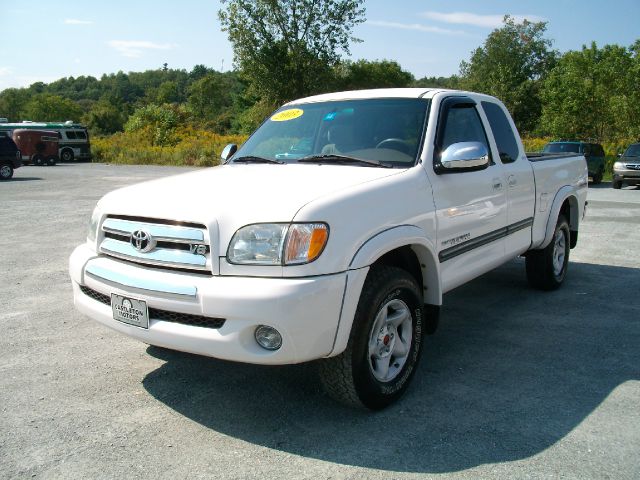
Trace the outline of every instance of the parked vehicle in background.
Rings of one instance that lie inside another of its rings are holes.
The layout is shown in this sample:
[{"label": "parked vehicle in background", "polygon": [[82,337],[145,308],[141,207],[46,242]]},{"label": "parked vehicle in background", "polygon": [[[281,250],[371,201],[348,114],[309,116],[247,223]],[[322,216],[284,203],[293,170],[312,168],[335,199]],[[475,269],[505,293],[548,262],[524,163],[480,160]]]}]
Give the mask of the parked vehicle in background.
[{"label": "parked vehicle in background", "polygon": [[51,166],[55,165],[58,161],[59,139],[57,132],[49,130],[19,129],[15,129],[12,133],[12,138],[21,153],[21,158],[23,163],[38,166],[46,165]]},{"label": "parked vehicle in background", "polygon": [[89,134],[86,127],[71,121],[63,122],[38,122],[25,121],[18,123],[0,123],[0,131],[11,132],[16,129],[50,130],[54,131],[58,134],[59,140],[57,156],[64,162],[70,162],[76,160],[90,160],[91,156]]},{"label": "parked vehicle in background", "polygon": [[15,169],[22,166],[21,157],[21,153],[13,140],[6,135],[0,134],[0,180],[7,180],[12,178]]},{"label": "parked vehicle in background", "polygon": [[582,154],[587,161],[589,175],[592,179],[593,183],[597,184],[601,183],[604,174],[605,162],[605,154],[602,145],[597,143],[591,143],[580,141],[554,141],[547,144],[542,151],[545,153],[575,153]]},{"label": "parked vehicle in background", "polygon": [[615,189],[620,189],[625,182],[628,185],[640,185],[640,143],[636,143],[630,145],[614,164],[613,171],[613,178],[612,187]]}]

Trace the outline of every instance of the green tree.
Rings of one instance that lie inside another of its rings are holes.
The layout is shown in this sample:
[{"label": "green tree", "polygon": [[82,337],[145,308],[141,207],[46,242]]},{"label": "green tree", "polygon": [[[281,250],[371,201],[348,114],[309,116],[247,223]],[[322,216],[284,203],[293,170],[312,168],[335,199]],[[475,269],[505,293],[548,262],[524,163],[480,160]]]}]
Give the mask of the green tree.
[{"label": "green tree", "polygon": [[425,77],[418,79],[413,82],[412,86],[416,87],[429,88],[435,88],[460,89],[460,80],[458,76],[454,75],[450,77]]},{"label": "green tree", "polygon": [[544,104],[542,122],[546,133],[559,138],[611,140],[633,137],[640,134],[640,126],[637,121],[640,110],[638,103],[640,99],[640,59],[634,46],[628,49],[617,45],[608,45],[600,49],[593,42],[590,47],[584,46],[581,51],[571,51],[564,54],[546,79],[541,93]]},{"label": "green tree", "polygon": [[376,88],[409,87],[415,80],[411,73],[403,70],[397,62],[388,60],[376,61],[359,60],[355,62],[344,62],[336,68],[337,72],[337,78],[336,83],[338,88],[344,90],[350,90]]},{"label": "green tree", "polygon": [[83,112],[80,106],[73,101],[59,96],[46,93],[42,93],[33,96],[29,102],[24,107],[23,116],[30,120],[37,121],[66,121],[68,120],[79,121]]},{"label": "green tree", "polygon": [[188,89],[188,104],[191,110],[196,117],[203,120],[211,120],[217,117],[232,104],[231,89],[229,78],[225,75],[215,72],[211,72],[192,83]]},{"label": "green tree", "polygon": [[223,7],[218,13],[224,31],[226,31],[233,46],[235,64],[248,79],[252,88],[266,101],[275,104],[298,97],[323,91],[330,83],[334,66],[339,62],[342,52],[349,54],[349,43],[355,40],[351,34],[354,27],[365,20],[364,0],[291,0],[286,2],[275,0],[222,0]]},{"label": "green tree", "polygon": [[502,27],[491,32],[482,46],[473,51],[469,62],[463,61],[460,67],[460,84],[462,88],[489,94],[497,97],[502,100],[510,111],[520,132],[531,132],[538,124],[542,107],[539,94],[540,82],[554,65],[557,53],[551,49],[552,41],[544,38],[547,22],[530,22],[526,20],[518,24],[509,16],[505,16]]},{"label": "green tree", "polygon": [[16,122],[20,121],[24,119],[23,110],[24,105],[29,101],[31,95],[25,88],[9,88],[0,92],[0,117],[8,118],[9,121]]},{"label": "green tree", "polygon": [[101,135],[112,134],[123,129],[125,119],[122,111],[111,103],[105,100],[100,100],[93,105],[89,112],[82,117],[82,121],[85,123],[92,133]]},{"label": "green tree", "polygon": [[156,95],[156,103],[162,104],[165,103],[176,103],[180,101],[179,88],[177,82],[168,80],[170,81],[165,81],[159,85]]},{"label": "green tree", "polygon": [[176,144],[179,140],[176,135],[176,129],[187,121],[188,114],[184,107],[166,104],[163,105],[151,104],[146,106],[136,109],[133,114],[129,117],[124,127],[126,132],[139,132],[148,140],[151,145],[168,146]]}]

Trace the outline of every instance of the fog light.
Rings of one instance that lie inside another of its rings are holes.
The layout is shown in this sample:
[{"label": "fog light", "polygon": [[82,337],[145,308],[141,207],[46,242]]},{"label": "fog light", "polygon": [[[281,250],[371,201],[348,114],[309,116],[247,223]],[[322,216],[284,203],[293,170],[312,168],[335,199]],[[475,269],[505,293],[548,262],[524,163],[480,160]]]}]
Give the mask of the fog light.
[{"label": "fog light", "polygon": [[271,327],[265,325],[261,325],[256,328],[254,335],[257,342],[260,346],[268,350],[277,350],[281,347],[282,343],[282,337],[280,333],[275,329]]}]

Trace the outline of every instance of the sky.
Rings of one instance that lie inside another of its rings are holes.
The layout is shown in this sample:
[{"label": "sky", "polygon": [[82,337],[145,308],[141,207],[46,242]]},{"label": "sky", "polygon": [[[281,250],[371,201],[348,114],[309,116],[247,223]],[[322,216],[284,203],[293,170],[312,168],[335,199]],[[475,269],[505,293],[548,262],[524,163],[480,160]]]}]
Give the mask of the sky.
[{"label": "sky", "polygon": [[[11,87],[23,87],[38,81],[47,83],[63,77],[87,75],[98,77],[106,73],[138,71],[161,68],[165,62],[171,68],[190,70],[198,64],[225,71],[233,68],[233,50],[217,18],[220,1],[117,0],[73,2],[69,1],[33,0],[24,1],[0,0],[0,90]],[[506,1],[450,0],[369,0],[365,2],[367,22],[356,27],[353,35],[363,41],[352,46],[350,60],[394,60],[417,78],[428,76],[448,76],[459,72],[460,61],[469,59],[471,51],[481,45],[492,30],[500,26],[502,17],[507,13],[517,18],[548,22],[546,37],[553,40],[553,47],[562,52],[578,49],[595,41],[598,45],[613,44],[628,46],[640,37],[640,0],[510,0]]]}]

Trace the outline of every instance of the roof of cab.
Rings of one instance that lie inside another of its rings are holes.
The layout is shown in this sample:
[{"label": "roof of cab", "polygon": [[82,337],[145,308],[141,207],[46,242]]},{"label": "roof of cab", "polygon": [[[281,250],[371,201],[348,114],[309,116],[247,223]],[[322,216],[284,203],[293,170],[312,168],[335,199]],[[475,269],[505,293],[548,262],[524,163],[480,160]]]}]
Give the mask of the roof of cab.
[{"label": "roof of cab", "polygon": [[288,103],[285,105],[292,105],[304,103],[310,103],[328,101],[360,99],[387,98],[431,98],[436,92],[452,91],[447,89],[435,88],[386,88],[384,89],[375,89],[347,91],[323,94],[317,95],[295,100]]}]

